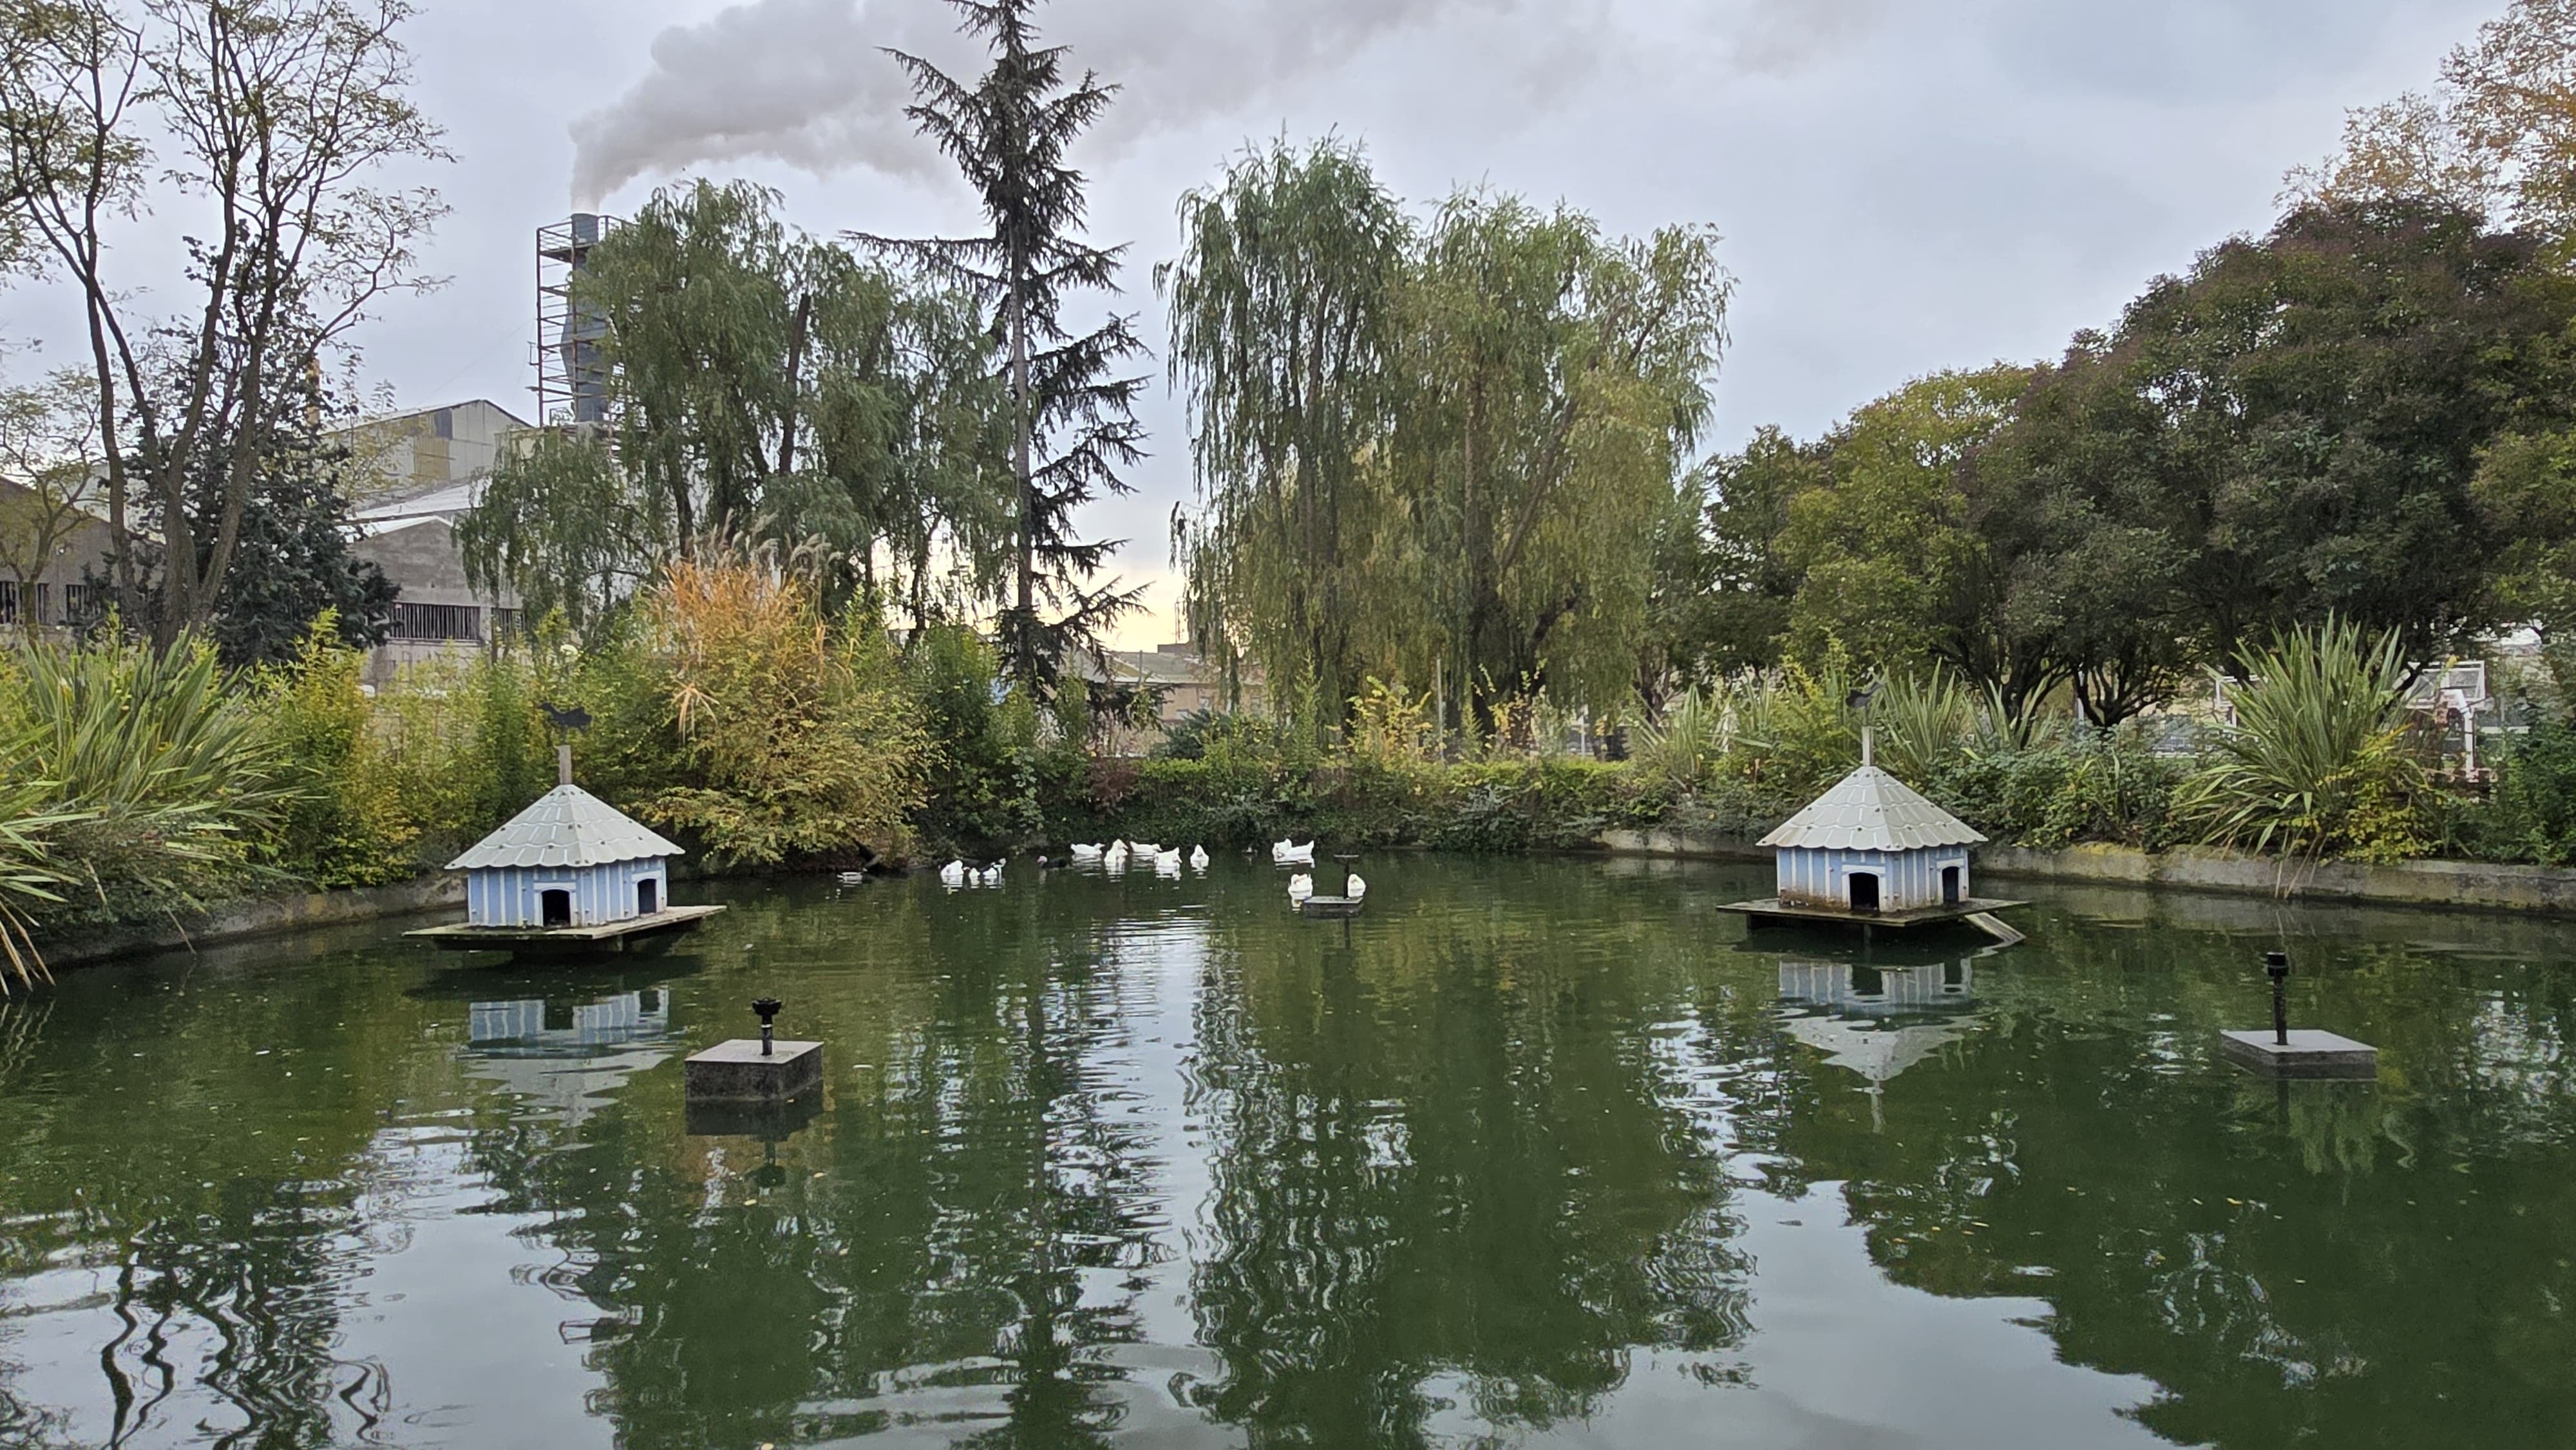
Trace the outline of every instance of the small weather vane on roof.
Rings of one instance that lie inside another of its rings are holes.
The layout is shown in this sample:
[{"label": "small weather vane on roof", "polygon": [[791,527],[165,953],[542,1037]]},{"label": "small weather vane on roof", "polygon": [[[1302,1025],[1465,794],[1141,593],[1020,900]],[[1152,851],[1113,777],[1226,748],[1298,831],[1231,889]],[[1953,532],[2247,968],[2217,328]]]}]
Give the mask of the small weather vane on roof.
[{"label": "small weather vane on roof", "polygon": [[549,702],[540,701],[540,710],[555,728],[565,731],[584,731],[591,725],[591,719],[586,710],[580,707],[559,707]]}]

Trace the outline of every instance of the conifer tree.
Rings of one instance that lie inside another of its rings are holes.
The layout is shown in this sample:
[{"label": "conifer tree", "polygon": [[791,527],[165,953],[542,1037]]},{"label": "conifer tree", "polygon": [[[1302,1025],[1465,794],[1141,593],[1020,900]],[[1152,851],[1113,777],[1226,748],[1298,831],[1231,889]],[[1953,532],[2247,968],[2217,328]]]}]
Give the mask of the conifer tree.
[{"label": "conifer tree", "polygon": [[1084,334],[1070,332],[1063,317],[1067,295],[1086,289],[1113,291],[1124,247],[1096,248],[1079,239],[1086,213],[1085,176],[1067,164],[1067,149],[1106,109],[1117,90],[1086,71],[1078,83],[1066,79],[1066,48],[1042,45],[1031,15],[1039,0],[949,0],[962,13],[961,30],[987,42],[992,64],[971,86],[908,52],[890,52],[912,78],[918,101],[906,112],[977,190],[990,232],[972,237],[895,240],[868,237],[978,291],[991,307],[1010,406],[1010,470],[1017,491],[1009,601],[1001,611],[999,635],[1006,665],[1015,678],[1044,695],[1069,651],[1097,650],[1099,627],[1136,605],[1139,592],[1094,582],[1115,542],[1080,540],[1072,517],[1081,505],[1107,492],[1130,492],[1117,470],[1141,459],[1142,431],[1131,410],[1145,379],[1119,374],[1121,363],[1143,351],[1128,318],[1114,315]]}]

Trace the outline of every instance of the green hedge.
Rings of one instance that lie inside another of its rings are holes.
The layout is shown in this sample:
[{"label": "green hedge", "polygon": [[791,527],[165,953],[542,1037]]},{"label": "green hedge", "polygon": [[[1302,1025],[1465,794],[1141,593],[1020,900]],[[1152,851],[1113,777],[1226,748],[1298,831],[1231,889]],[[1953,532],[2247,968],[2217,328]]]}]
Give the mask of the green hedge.
[{"label": "green hedge", "polygon": [[1048,810],[1048,835],[1054,841],[1124,838],[1227,848],[1253,847],[1285,837],[1361,847],[1426,846],[1458,851],[1509,852],[1583,845],[1605,829],[1660,821],[1671,803],[1662,786],[1629,767],[1577,759],[1390,766],[1343,760],[1309,768],[1238,760],[1095,760],[1081,792]]}]

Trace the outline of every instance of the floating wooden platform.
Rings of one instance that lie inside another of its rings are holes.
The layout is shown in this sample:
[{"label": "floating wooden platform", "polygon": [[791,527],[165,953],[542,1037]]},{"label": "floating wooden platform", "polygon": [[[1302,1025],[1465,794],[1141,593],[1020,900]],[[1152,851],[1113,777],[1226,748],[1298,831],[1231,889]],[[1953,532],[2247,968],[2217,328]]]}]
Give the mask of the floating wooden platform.
[{"label": "floating wooden platform", "polygon": [[412,930],[403,934],[451,951],[506,951],[522,956],[581,956],[658,950],[727,908],[719,904],[670,906],[653,913],[596,925],[547,928],[486,927],[458,924]]},{"label": "floating wooden platform", "polygon": [[1990,913],[2027,904],[2017,900],[1968,898],[1958,902],[1898,911],[1859,913],[1845,909],[1789,903],[1773,898],[1726,904],[1718,909],[1748,916],[1753,926],[1825,924],[1903,929],[1951,923],[1967,924],[1992,936],[2006,946],[2024,940],[2023,935]]},{"label": "floating wooden platform", "polygon": [[1298,904],[1301,917],[1312,919],[1347,919],[1357,917],[1361,912],[1364,899],[1338,896],[1309,896]]}]

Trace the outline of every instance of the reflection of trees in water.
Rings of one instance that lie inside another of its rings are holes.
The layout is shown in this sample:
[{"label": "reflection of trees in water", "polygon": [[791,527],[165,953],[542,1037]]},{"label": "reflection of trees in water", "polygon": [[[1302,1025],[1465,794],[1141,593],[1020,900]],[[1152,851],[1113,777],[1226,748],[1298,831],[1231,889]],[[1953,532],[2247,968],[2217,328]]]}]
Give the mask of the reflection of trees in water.
[{"label": "reflection of trees in water", "polygon": [[619,1420],[624,1444],[642,1447],[830,1438],[886,1428],[897,1415],[953,1416],[952,1430],[984,1445],[1098,1444],[1117,1421],[1103,1349],[1137,1337],[1131,1303],[1083,1290],[1144,1268],[1154,1233],[1141,1124],[1121,1112],[1127,1084],[1115,1060],[1127,1040],[1119,976],[1101,969],[1106,904],[1067,893],[986,895],[965,905],[890,887],[839,910],[767,901],[743,915],[761,951],[784,957],[810,947],[848,956],[852,916],[864,911],[864,965],[792,997],[781,1027],[826,1040],[833,1110],[783,1144],[680,1138],[676,1074],[638,1081],[574,1132],[522,1122],[486,1127],[483,1161],[511,1207],[551,1215],[541,1235],[570,1261],[572,1287],[607,1314],[587,1359],[609,1382],[594,1408]]},{"label": "reflection of trees in water", "polygon": [[2561,1444],[2576,1441],[2576,1407],[2554,1367],[2576,1362],[2575,1285],[2565,1226],[2576,1213],[2576,1151],[2564,1075],[2565,999],[2533,974],[2366,943],[2307,941],[2307,995],[2292,1010],[2380,1044],[2388,1071],[2380,1084],[2263,1081],[2216,1065],[2216,1027],[2257,1021],[2265,1000],[2247,962],[2259,943],[2132,933],[2051,931],[2044,955],[2000,958],[1978,983],[1990,1016],[1937,1070],[1911,1072],[1885,1094],[1883,1129],[1845,1094],[1802,1105],[1786,1145],[1811,1178],[1840,1178],[1878,1261],[1898,1280],[1944,1294],[2041,1296],[2053,1308],[2047,1327],[2067,1361],[2154,1379],[2165,1397],[2137,1412],[2147,1426],[2183,1444]]},{"label": "reflection of trees in water", "polygon": [[1583,1414],[1622,1383],[1635,1345],[1711,1353],[1737,1344],[1744,1332],[1744,1276],[1715,1145],[1679,1101],[1670,1063],[1645,1047],[1637,1026],[1692,1011],[1684,947],[1667,932],[1640,931],[1634,969],[1609,973],[1552,945],[1542,911],[1499,918],[1481,913],[1380,917],[1345,951],[1336,935],[1235,932],[1219,953],[1196,1020],[1214,1192],[1193,1292],[1203,1339],[1224,1358],[1224,1376],[1194,1397],[1209,1412],[1250,1429],[1256,1443],[1417,1444],[1436,1409],[1434,1378],[1463,1379],[1472,1413],[1490,1425],[1544,1426]]},{"label": "reflection of trees in water", "polygon": [[215,954],[199,984],[110,969],[68,975],[37,1007],[0,1017],[9,1111],[0,1115],[1,1280],[18,1281],[42,1271],[97,1273],[103,1312],[46,1315],[49,1331],[100,1321],[97,1385],[74,1403],[77,1417],[26,1403],[0,1361],[0,1441],[31,1446],[179,1438],[220,1446],[326,1444],[369,1431],[392,1393],[384,1368],[337,1357],[352,1241],[366,1230],[366,1200],[400,1172],[372,1154],[377,1110],[425,1072],[419,1019],[387,981],[283,972],[237,976],[238,954]]}]

